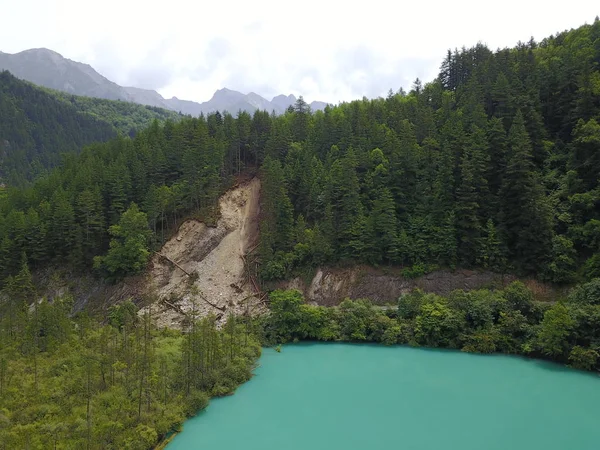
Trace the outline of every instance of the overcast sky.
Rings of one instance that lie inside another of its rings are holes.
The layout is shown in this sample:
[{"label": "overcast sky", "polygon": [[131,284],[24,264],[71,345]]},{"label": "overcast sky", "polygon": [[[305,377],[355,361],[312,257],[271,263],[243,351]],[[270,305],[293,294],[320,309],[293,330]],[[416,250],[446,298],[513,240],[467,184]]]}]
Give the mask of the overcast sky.
[{"label": "overcast sky", "polygon": [[385,95],[389,89],[409,88],[416,76],[427,82],[434,78],[447,49],[485,43],[493,49],[515,45],[519,40],[526,41],[532,36],[539,40],[551,34],[592,22],[600,12],[600,1],[510,0],[488,2],[465,0],[381,1],[304,0],[299,2],[262,0],[160,0],[1,0],[0,51],[14,53],[28,48],[47,47],[71,59],[88,63],[105,76],[119,84],[159,90],[163,96],[200,101],[208,100],[216,89],[226,87],[247,93],[253,91],[270,99],[279,93],[303,95],[307,101],[320,100],[332,102]]}]

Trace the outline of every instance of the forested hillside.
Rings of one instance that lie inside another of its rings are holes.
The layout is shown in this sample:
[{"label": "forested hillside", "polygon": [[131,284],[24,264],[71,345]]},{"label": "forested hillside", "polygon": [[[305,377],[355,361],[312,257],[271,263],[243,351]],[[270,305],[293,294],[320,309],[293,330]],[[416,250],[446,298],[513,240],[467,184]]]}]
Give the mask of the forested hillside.
[{"label": "forested hillside", "polygon": [[132,136],[138,131],[149,126],[156,119],[162,121],[169,119],[178,121],[182,116],[175,112],[124,102],[74,96],[35,86],[14,77],[8,72],[0,72],[0,176],[0,180],[13,186],[22,186],[60,163],[63,153],[78,153],[85,145],[95,142],[104,142],[119,134]]},{"label": "forested hillside", "polygon": [[[357,263],[403,265],[407,276],[416,276],[435,267],[476,267],[533,275],[562,284],[587,279],[600,275],[600,220],[598,216],[600,159],[600,72],[600,21],[592,25],[494,52],[481,45],[447,54],[437,79],[424,85],[418,79],[410,92],[391,93],[387,98],[350,102],[313,113],[301,98],[288,113],[274,118],[265,112],[212,115],[152,126],[132,139],[126,137],[91,146],[27,190],[11,190],[1,205],[1,267],[4,277],[17,272],[23,252],[34,268],[52,261],[90,268],[96,255],[96,266],[117,277],[142,269],[148,246],[158,241],[158,232],[186,214],[210,210],[230,177],[248,167],[261,167],[263,185],[260,262],[262,280],[290,277],[298,269],[324,264]],[[126,260],[128,244],[140,250],[140,260]],[[134,201],[128,216],[122,216]],[[146,218],[150,231],[143,230]]]},{"label": "forested hillside", "polygon": [[77,96],[47,89],[51,94],[75,107],[79,112],[91,115],[112,125],[120,134],[125,135],[134,136],[136,132],[148,127],[155,119],[163,122],[167,120],[178,121],[184,116],[176,112],[157,107],[147,106],[129,102],[117,100],[109,100],[98,98]]},{"label": "forested hillside", "polygon": [[81,114],[75,109],[59,101],[52,96],[30,84],[19,80],[6,71],[0,73],[0,178],[11,185],[20,186],[41,174],[47,169],[58,165],[62,153],[77,153],[84,145],[98,141],[105,141],[117,135],[114,128],[100,119],[87,115]]},{"label": "forested hillside", "polygon": [[517,47],[494,52],[482,45],[448,53],[442,64],[438,79],[423,86],[418,79],[409,93],[392,93],[385,99],[355,101],[311,115],[301,108],[274,123],[263,166],[264,210],[261,250],[263,277],[271,279],[289,276],[297,267],[335,262],[363,262],[371,264],[399,264],[407,266],[406,274],[414,277],[436,266],[480,267],[523,274],[534,274],[548,281],[567,283],[600,275],[600,231],[598,175],[600,171],[600,21],[536,42],[520,43]]},{"label": "forested hillside", "polygon": [[250,115],[241,115],[237,123],[229,114],[222,120],[216,115],[207,120],[188,118],[176,124],[168,120],[162,127],[156,120],[150,128],[137,134],[135,138],[119,137],[109,142],[89,145],[78,155],[67,155],[62,166],[25,189],[7,189],[6,197],[0,202],[0,270],[3,278],[17,272],[24,253],[31,268],[38,268],[50,263],[69,266],[84,270],[92,268],[94,257],[103,255],[111,246],[106,258],[96,258],[96,267],[107,276],[118,278],[144,269],[150,247],[158,243],[159,236],[185,214],[199,214],[204,218],[213,216],[218,197],[229,183],[228,176],[238,171],[241,148],[238,141],[228,140],[224,136],[238,136],[237,126],[246,118],[250,124]]}]

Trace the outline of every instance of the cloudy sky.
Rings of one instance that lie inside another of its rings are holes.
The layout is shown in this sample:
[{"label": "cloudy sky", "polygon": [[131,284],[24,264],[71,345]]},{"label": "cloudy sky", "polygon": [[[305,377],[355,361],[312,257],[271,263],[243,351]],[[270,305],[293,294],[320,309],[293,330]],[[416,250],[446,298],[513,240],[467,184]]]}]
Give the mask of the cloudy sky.
[{"label": "cloudy sky", "polygon": [[493,48],[512,46],[533,36],[539,40],[548,35],[593,21],[600,12],[598,0],[572,0],[568,2],[551,0],[505,0],[501,3],[464,0],[382,1],[304,0],[300,2],[261,0],[240,1],[164,0],[0,0],[2,23],[0,30],[0,51],[13,53],[29,48],[44,47],[52,49],[71,59],[88,63],[105,76],[120,84],[159,90],[163,96],[200,101],[208,100],[216,89],[226,87],[247,93],[253,91],[268,98],[281,93],[303,94],[307,101],[320,100],[335,103],[356,98],[383,95],[390,89],[409,88],[416,76],[428,82],[434,77],[447,49],[473,45],[480,41]]}]

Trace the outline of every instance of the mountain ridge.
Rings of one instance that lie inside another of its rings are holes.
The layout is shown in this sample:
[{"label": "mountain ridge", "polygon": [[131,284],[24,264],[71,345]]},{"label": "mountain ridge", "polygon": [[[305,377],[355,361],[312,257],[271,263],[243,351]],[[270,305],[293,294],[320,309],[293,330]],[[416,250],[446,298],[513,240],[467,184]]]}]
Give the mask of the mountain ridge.
[{"label": "mountain ridge", "polygon": [[[241,110],[251,113],[257,110],[264,110],[281,114],[296,102],[296,98],[293,94],[276,96],[270,101],[253,92],[246,94],[226,88],[218,89],[209,100],[201,103],[174,97],[167,99],[154,90],[130,86],[121,86],[98,73],[91,65],[66,58],[54,50],[43,48],[34,48],[12,54],[0,52],[0,70],[9,70],[14,76],[38,85],[75,95],[125,101],[150,106],[158,107],[194,116],[219,111],[234,114]],[[314,100],[310,105],[312,110],[323,110],[328,103]]]}]

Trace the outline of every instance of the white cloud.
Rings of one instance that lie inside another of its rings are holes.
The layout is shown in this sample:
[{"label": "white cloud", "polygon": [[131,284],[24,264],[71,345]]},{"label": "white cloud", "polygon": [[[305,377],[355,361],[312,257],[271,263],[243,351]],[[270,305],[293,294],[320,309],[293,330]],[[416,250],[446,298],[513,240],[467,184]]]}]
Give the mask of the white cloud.
[{"label": "white cloud", "polygon": [[215,2],[192,0],[153,1],[143,0],[106,0],[99,2],[80,0],[0,0],[0,10],[3,16],[0,31],[0,50],[11,53],[34,47],[48,47],[72,59],[88,63],[116,83],[156,89],[164,95],[199,101],[207,100],[215,90],[224,87],[271,96],[281,93],[303,94],[307,100],[322,100],[334,102],[367,96],[385,95],[388,89],[408,88],[416,76],[428,81],[434,77],[447,48],[475,45],[480,40],[493,48],[511,46],[532,36],[539,40],[550,34],[593,21],[600,10],[597,1],[573,0],[569,4],[547,1],[507,0],[501,3],[460,0],[453,1],[395,2],[388,0],[372,0],[366,3],[332,0],[308,0],[298,3],[267,0]]}]

